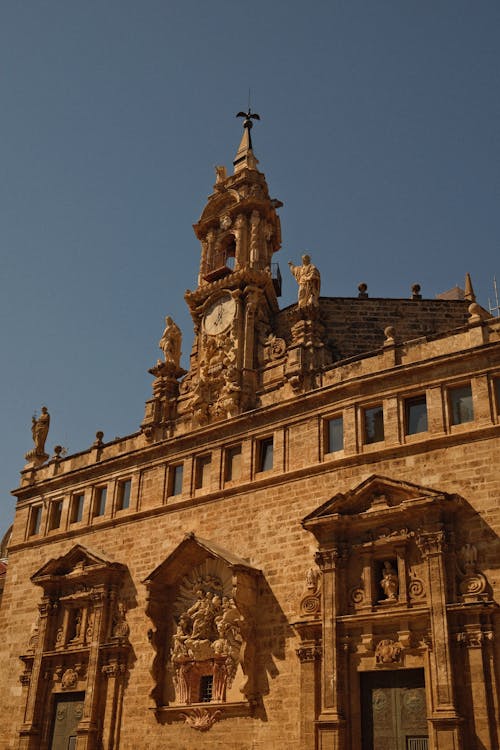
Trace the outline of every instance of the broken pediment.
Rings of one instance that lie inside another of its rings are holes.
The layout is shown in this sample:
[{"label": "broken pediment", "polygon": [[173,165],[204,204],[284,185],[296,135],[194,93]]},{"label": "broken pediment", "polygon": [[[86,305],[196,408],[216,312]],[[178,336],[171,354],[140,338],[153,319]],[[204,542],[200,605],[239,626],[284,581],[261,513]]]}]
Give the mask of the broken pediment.
[{"label": "broken pediment", "polygon": [[417,526],[425,513],[426,524],[441,517],[443,513],[454,512],[458,506],[457,497],[409,482],[376,475],[372,475],[354,488],[346,492],[337,494],[303,519],[302,524],[304,528],[312,532],[320,539],[325,539],[333,533],[339,534],[355,527],[359,531],[383,526],[386,534],[406,525]]},{"label": "broken pediment", "polygon": [[31,577],[31,581],[36,584],[44,586],[44,582],[56,579],[60,579],[68,577],[87,577],[102,573],[104,570],[122,572],[126,569],[123,565],[103,556],[101,552],[91,551],[90,549],[78,544],[76,545],[63,555],[57,558],[53,558],[47,562],[37,571]]}]

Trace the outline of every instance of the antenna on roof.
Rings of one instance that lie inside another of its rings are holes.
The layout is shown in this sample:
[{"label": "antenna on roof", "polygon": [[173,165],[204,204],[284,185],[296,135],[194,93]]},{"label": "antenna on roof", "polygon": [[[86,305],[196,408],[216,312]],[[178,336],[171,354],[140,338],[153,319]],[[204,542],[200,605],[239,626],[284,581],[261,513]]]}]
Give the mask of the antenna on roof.
[{"label": "antenna on roof", "polygon": [[493,286],[496,305],[492,306],[489,297],[488,300],[489,311],[491,315],[496,317],[500,317],[500,310],[498,290],[497,285],[496,276],[494,276],[493,281]]}]

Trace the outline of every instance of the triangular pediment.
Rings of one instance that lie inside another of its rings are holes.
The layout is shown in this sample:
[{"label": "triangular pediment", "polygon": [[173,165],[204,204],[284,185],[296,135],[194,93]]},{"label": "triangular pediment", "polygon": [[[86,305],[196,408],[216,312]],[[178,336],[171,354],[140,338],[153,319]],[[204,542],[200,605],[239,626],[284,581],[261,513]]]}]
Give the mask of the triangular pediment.
[{"label": "triangular pediment", "polygon": [[248,561],[225,549],[216,543],[196,536],[192,532],[185,535],[183,540],[158,567],[153,570],[143,583],[150,585],[160,581],[162,585],[172,585],[188,572],[208,559],[218,560],[224,563],[229,569],[243,571],[257,576],[262,572],[250,565]]},{"label": "triangular pediment", "polygon": [[303,519],[302,524],[307,528],[322,520],[329,518],[354,516],[379,511],[389,510],[398,506],[414,504],[424,501],[444,499],[447,495],[431,488],[404,481],[377,475],[372,475],[352,489],[344,493],[338,493]]},{"label": "triangular pediment", "polygon": [[77,544],[66,553],[58,558],[53,558],[48,561],[30,577],[33,583],[39,583],[47,578],[62,577],[68,576],[72,574],[83,574],[103,568],[113,568],[122,569],[123,566],[102,555],[102,553],[90,550],[82,545]]}]

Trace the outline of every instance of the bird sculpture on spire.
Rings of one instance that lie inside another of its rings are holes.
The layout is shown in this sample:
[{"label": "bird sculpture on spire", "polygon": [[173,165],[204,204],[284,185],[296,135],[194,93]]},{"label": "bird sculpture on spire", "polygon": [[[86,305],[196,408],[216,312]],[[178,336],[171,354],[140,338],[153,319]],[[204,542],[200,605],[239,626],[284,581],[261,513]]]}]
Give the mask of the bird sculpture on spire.
[{"label": "bird sculpture on spire", "polygon": [[250,107],[249,107],[247,112],[241,111],[236,114],[236,117],[240,117],[244,118],[243,127],[248,129],[249,146],[252,150],[251,132],[251,128],[254,126],[252,120],[261,120],[260,116],[256,113],[252,113]]}]

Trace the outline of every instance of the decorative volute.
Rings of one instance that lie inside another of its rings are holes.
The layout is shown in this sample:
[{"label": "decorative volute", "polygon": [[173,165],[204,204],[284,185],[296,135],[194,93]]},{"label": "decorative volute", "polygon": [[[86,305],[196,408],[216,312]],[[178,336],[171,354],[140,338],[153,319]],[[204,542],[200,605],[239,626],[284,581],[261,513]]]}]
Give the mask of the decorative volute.
[{"label": "decorative volute", "polygon": [[276,209],[283,205],[280,201],[270,198],[265,176],[257,169],[258,162],[253,152],[251,136],[252,119],[261,119],[249,112],[239,114],[245,117],[243,135],[234,162],[234,173],[228,176],[225,167],[216,167],[216,183],[200,219],[194,226],[195,233],[202,245],[200,269],[198,282],[199,288],[238,271],[252,269],[271,272],[272,255],[281,247],[281,229]]}]

